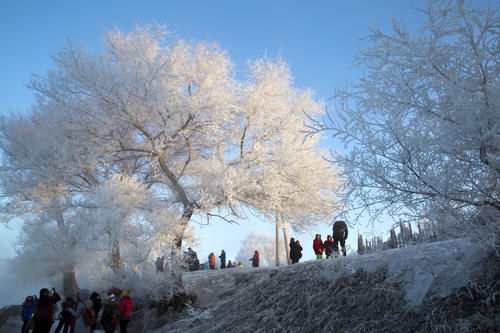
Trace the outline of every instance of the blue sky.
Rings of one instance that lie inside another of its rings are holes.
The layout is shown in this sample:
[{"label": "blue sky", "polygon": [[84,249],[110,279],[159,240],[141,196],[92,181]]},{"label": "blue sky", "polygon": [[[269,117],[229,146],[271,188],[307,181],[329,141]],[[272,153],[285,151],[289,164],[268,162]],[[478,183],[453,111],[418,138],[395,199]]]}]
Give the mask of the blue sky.
[{"label": "blue sky", "polygon": [[[175,37],[195,41],[214,41],[227,51],[237,67],[242,68],[246,61],[266,55],[272,57],[280,55],[290,63],[297,87],[314,89],[319,99],[327,100],[333,95],[334,87],[339,83],[355,79],[360,75],[360,71],[352,66],[354,57],[360,48],[366,45],[366,41],[359,38],[367,35],[371,26],[389,32],[392,18],[399,18],[406,22],[410,31],[416,32],[423,16],[412,8],[424,6],[425,2],[421,0],[378,0],[264,1],[260,0],[246,1],[126,1],[122,0],[80,1],[45,1],[1,0],[0,10],[0,114],[27,110],[33,100],[31,93],[25,86],[32,73],[43,74],[53,67],[51,57],[71,39],[74,44],[83,45],[90,51],[97,52],[101,46],[101,31],[116,28],[126,31],[132,30],[136,24],[145,24],[156,22],[167,26]],[[200,228],[201,243],[200,256],[203,262],[209,252],[219,253],[224,247],[230,260],[236,256],[240,242],[251,230],[273,233],[273,225],[253,219],[239,226],[229,225],[221,221],[214,221],[213,226]],[[0,225],[0,259],[13,255],[11,244],[16,234],[15,230],[10,231]],[[314,232],[322,233],[324,239],[331,230],[328,225],[298,236],[306,250],[304,258],[309,259],[313,254],[311,247]],[[496,2],[492,0],[474,0],[473,5],[483,7]],[[348,242],[355,250],[356,230],[352,230]],[[374,227],[376,234],[386,230],[388,225]],[[371,231],[371,227],[359,226],[359,230],[367,233]]]}]

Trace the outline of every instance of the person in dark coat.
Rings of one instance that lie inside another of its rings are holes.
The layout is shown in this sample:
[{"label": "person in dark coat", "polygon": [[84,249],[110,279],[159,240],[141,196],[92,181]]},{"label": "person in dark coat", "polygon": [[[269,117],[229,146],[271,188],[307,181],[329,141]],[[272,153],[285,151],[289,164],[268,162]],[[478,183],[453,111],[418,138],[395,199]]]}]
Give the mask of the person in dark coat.
[{"label": "person in dark coat", "polygon": [[162,257],[157,257],[155,264],[155,266],[157,270],[157,272],[163,272],[164,270],[164,263],[165,259],[163,255]]},{"label": "person in dark coat", "polygon": [[339,241],[342,249],[343,256],[346,256],[346,253],[345,242],[347,238],[348,234],[348,229],[346,224],[345,221],[336,221],[333,225],[333,248],[335,252],[335,256],[337,257],[339,253],[339,249],[338,245]]},{"label": "person in dark coat", "polygon": [[103,330],[107,333],[114,333],[116,328],[120,321],[120,302],[117,297],[111,293],[105,301],[103,306],[103,310],[101,318],[101,323]]},{"label": "person in dark coat", "polygon": [[21,316],[23,321],[22,332],[23,333],[27,332],[29,331],[30,321],[31,320],[35,310],[36,304],[36,297],[34,296],[27,296],[25,300],[22,305],[22,311]]},{"label": "person in dark coat", "polygon": [[61,305],[62,309],[60,314],[59,315],[59,323],[55,331],[55,333],[59,333],[61,329],[63,329],[63,333],[68,333],[68,331],[70,327],[73,320],[73,316],[70,310],[75,308],[76,303],[75,302],[72,297],[67,297]]},{"label": "person in dark coat", "polygon": [[302,257],[302,252],[301,254],[302,248],[299,242],[300,241],[295,241],[294,237],[293,239],[292,237],[290,240],[290,256],[292,263],[293,264],[298,263],[301,257]]},{"label": "person in dark coat", "polygon": [[199,270],[200,263],[196,252],[190,247],[189,246],[188,250],[189,266],[188,264],[189,270],[190,271],[195,271]]},{"label": "person in dark coat", "polygon": [[224,250],[223,249],[220,256],[219,256],[221,264],[220,267],[222,269],[226,268],[226,254]]},{"label": "person in dark coat", "polygon": [[325,240],[324,245],[326,258],[330,258],[332,256],[333,246],[334,248],[332,236],[331,235],[327,235],[327,240]]},{"label": "person in dark coat", "polygon": [[49,333],[54,321],[55,317],[55,313],[57,309],[57,303],[61,298],[54,288],[50,291],[46,288],[42,288],[40,291],[40,298],[36,301],[35,316],[35,333]]},{"label": "person in dark coat", "polygon": [[[96,318],[97,318],[100,310],[101,310],[102,306],[101,298],[99,294],[97,292],[93,292],[90,297],[90,301],[91,300],[93,304],[93,308],[95,313]],[[90,331],[92,333],[94,332],[96,328],[96,324],[95,324],[91,326]]]},{"label": "person in dark coat", "polygon": [[229,260],[227,266],[227,268],[232,268],[233,266],[232,262],[233,261]]},{"label": "person in dark coat", "polygon": [[253,256],[249,261],[252,261],[252,267],[259,267],[259,254],[257,250],[256,250]]},{"label": "person in dark coat", "polygon": [[323,241],[321,240],[321,236],[320,234],[316,234],[316,236],[314,240],[313,241],[313,249],[316,255],[317,260],[318,259],[322,259],[324,248]]}]

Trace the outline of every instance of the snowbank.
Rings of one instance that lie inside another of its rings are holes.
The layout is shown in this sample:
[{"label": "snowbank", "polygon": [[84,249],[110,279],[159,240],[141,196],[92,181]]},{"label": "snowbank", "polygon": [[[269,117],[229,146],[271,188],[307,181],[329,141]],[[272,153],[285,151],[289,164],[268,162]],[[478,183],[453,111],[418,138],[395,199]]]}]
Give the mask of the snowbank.
[{"label": "snowbank", "polygon": [[469,281],[477,279],[485,274],[488,252],[465,239],[456,239],[401,249],[395,249],[366,255],[317,261],[309,261],[291,266],[252,269],[248,268],[186,273],[183,277],[187,292],[196,296],[197,301],[179,316],[171,317],[166,325],[152,332],[217,332],[225,331],[256,332],[285,331],[294,332],[334,330],[349,331],[404,330],[419,330],[423,320],[418,314],[423,304],[437,298],[445,297],[457,289],[466,286]]}]

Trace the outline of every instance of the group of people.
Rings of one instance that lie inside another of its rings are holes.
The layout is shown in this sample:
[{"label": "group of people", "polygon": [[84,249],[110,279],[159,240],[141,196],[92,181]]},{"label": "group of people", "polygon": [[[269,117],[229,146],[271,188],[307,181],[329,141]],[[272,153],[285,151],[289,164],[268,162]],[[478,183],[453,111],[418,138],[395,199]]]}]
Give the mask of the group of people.
[{"label": "group of people", "polygon": [[[222,250],[220,256],[219,254],[220,264],[220,269],[230,268],[243,267],[242,263],[240,262],[233,261],[229,260],[226,266],[226,254],[225,250]],[[212,270],[216,269],[216,260],[215,256],[213,252],[211,252],[208,257],[208,266],[210,270]]]},{"label": "group of people", "polygon": [[327,239],[323,242],[320,234],[316,234],[316,236],[313,242],[313,249],[316,255],[316,259],[322,259],[323,253],[326,255],[326,259],[332,257],[332,253],[336,257],[340,256],[339,255],[339,242],[341,247],[343,257],[346,256],[346,251],[345,242],[347,238],[348,234],[348,229],[345,221],[336,221],[333,226],[333,235],[327,235]]},{"label": "group of people", "polygon": [[[345,244],[348,234],[347,224],[343,221],[336,221],[333,226],[333,235],[327,235],[327,240],[322,241],[320,234],[316,234],[315,238],[313,241],[313,249],[317,259],[322,259],[324,253],[327,258],[331,258],[333,254],[336,258],[340,255],[339,248],[339,242],[342,250],[342,255],[346,257],[346,249]],[[290,257],[292,264],[298,263],[302,255],[302,251],[303,249],[299,241],[291,238],[289,246],[290,246]]]},{"label": "group of people", "polygon": [[100,322],[103,330],[107,333],[114,332],[119,325],[121,333],[127,332],[127,327],[131,319],[132,315],[133,300],[130,296],[131,291],[127,290],[123,291],[117,288],[112,288],[108,291],[106,299],[102,301],[100,295],[96,292],[90,293],[89,289],[80,289],[76,295],[76,300],[71,297],[66,297],[61,304],[61,310],[57,316],[58,307],[58,303],[61,299],[60,295],[53,289],[42,288],[39,293],[39,298],[35,296],[27,296],[22,306],[22,318],[23,322],[22,333],[28,333],[31,329],[35,333],[49,333],[55,321],[59,321],[54,333],[64,332],[62,333],[79,333],[83,332],[87,333],[94,332],[98,325],[97,319],[102,308],[103,311],[100,318]]},{"label": "group of people", "polygon": [[[346,249],[345,244],[348,234],[348,229],[345,221],[336,221],[333,225],[333,235],[327,235],[327,239],[323,241],[318,233],[313,241],[313,249],[317,259],[322,259],[324,253],[326,258],[337,257],[340,255],[339,248],[339,242],[342,251],[342,255],[346,257]],[[183,259],[189,271],[204,269],[204,265],[200,265],[196,252],[189,247],[184,253]],[[291,263],[297,264],[302,256],[302,247],[299,241],[291,237],[289,246]],[[229,260],[226,266],[226,253],[224,249],[219,256],[221,269],[236,267],[243,267],[242,263]],[[215,255],[212,251],[208,256],[207,269],[213,270],[217,268]],[[167,269],[168,265],[164,260],[164,257],[158,257],[155,265],[158,271],[162,272]],[[253,256],[248,260],[252,262],[252,267],[259,267],[259,253],[256,249]]]}]

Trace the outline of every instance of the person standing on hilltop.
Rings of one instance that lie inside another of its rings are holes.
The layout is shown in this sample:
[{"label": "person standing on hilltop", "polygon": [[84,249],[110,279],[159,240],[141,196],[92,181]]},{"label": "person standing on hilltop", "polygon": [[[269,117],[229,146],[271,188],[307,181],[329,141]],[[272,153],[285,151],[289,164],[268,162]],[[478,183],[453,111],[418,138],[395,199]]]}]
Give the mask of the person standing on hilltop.
[{"label": "person standing on hilltop", "polygon": [[289,247],[290,245],[290,258],[292,262],[292,264],[298,263],[302,255],[301,250],[302,252],[302,248],[298,240],[296,242],[294,238],[292,238],[291,237]]},{"label": "person standing on hilltop", "polygon": [[219,256],[221,264],[220,267],[222,269],[226,268],[226,254],[224,250],[223,249],[220,256]]},{"label": "person standing on hilltop", "polygon": [[215,268],[215,256],[213,252],[211,252],[208,257],[209,262],[209,266],[211,270],[214,270]]},{"label": "person standing on hilltop", "polygon": [[252,258],[249,259],[249,261],[252,261],[252,267],[259,267],[259,252],[256,250]]},{"label": "person standing on hilltop", "polygon": [[333,242],[332,237],[331,235],[327,235],[327,240],[325,240],[324,245],[326,258],[330,258],[332,256],[333,246]]},{"label": "person standing on hilltop", "polygon": [[347,225],[344,221],[338,220],[340,221],[336,221],[333,225],[333,246],[335,253],[336,258],[339,254],[339,249],[338,244],[340,241],[340,243],[342,250],[343,256],[346,256],[346,252],[345,243],[346,240],[348,235],[348,230]]},{"label": "person standing on hilltop", "polygon": [[316,255],[317,260],[318,259],[322,259],[323,253],[325,249],[324,250],[324,245],[320,234],[316,234],[316,236],[314,240],[313,241],[313,249]]}]

